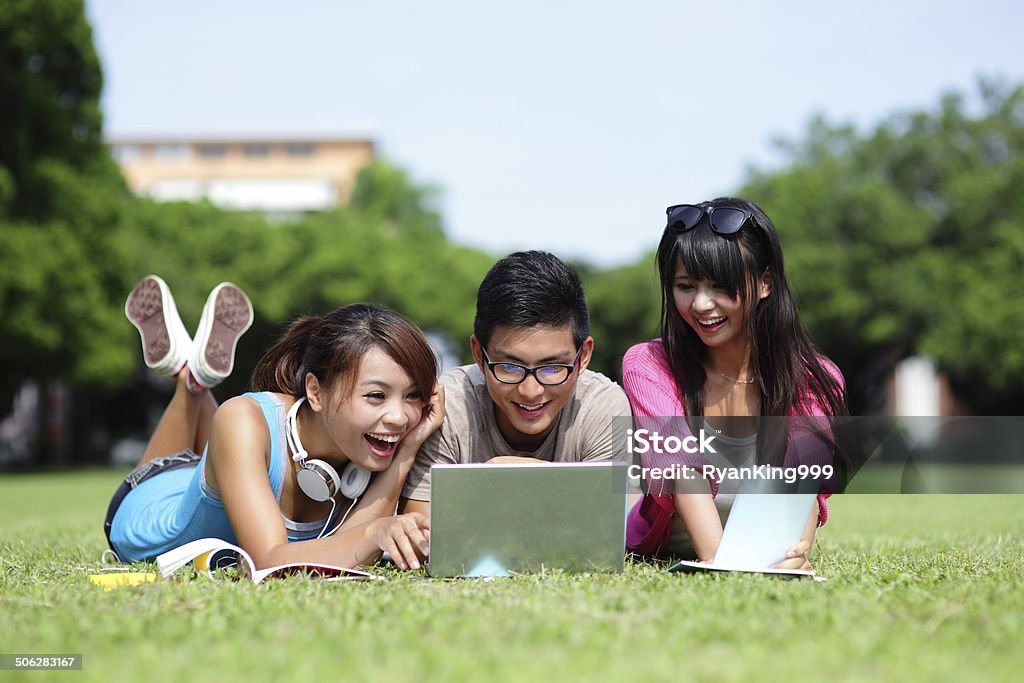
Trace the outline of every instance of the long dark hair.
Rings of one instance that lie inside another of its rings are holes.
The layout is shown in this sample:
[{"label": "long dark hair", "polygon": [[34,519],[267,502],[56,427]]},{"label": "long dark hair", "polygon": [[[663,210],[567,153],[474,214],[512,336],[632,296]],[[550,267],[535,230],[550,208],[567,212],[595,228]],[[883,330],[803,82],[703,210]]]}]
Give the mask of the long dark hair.
[{"label": "long dark hair", "polygon": [[[814,402],[824,414],[835,417],[848,415],[844,388],[825,365],[824,358],[802,327],[796,305],[786,277],[781,246],[773,223],[757,204],[741,198],[723,197],[699,204],[701,208],[727,206],[748,210],[752,218],[736,233],[724,236],[712,230],[706,215],[696,227],[683,233],[666,226],[656,256],[662,291],[660,334],[663,348],[688,417],[704,418],[707,347],[679,314],[674,303],[673,290],[677,265],[680,260],[693,280],[709,280],[743,302],[747,313],[744,325],[750,345],[751,367],[760,394],[761,416],[777,418],[770,421],[762,420],[758,435],[770,447],[757,449],[766,462],[778,462],[785,450],[786,438],[785,419],[790,413],[807,414]],[[770,282],[771,294],[758,300],[757,286],[765,276]]]},{"label": "long dark hair", "polygon": [[359,303],[338,308],[322,316],[303,316],[292,322],[283,336],[261,357],[252,374],[250,383],[253,391],[271,391],[299,396],[305,396],[305,377],[307,372],[313,373],[324,388],[330,389],[338,379],[352,381],[364,354],[372,348],[379,348],[408,373],[424,400],[429,400],[438,373],[436,357],[424,335],[417,327],[387,308],[371,304]]}]

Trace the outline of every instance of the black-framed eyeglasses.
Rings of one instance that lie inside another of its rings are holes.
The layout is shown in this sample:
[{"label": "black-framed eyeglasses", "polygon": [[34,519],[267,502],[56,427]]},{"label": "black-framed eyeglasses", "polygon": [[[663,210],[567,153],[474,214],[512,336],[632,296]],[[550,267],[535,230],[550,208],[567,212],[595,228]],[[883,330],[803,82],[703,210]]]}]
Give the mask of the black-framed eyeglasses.
[{"label": "black-framed eyeglasses", "polygon": [[736,234],[752,218],[752,212],[746,209],[730,206],[714,206],[702,207],[689,204],[681,204],[667,207],[667,227],[674,229],[678,232],[684,232],[695,228],[707,214],[710,227],[716,232],[722,235]]},{"label": "black-framed eyeglasses", "polygon": [[582,351],[581,346],[571,364],[547,364],[531,367],[509,362],[492,362],[487,354],[486,349],[481,346],[481,350],[484,356],[485,363],[497,381],[506,384],[520,384],[531,374],[539,384],[549,386],[559,385],[567,381],[573,371]]}]

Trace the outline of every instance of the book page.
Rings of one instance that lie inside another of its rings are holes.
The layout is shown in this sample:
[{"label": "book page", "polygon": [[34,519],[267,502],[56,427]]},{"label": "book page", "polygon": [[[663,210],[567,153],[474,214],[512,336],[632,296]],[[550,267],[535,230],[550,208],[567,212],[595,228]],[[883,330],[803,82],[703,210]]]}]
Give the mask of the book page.
[{"label": "book page", "polygon": [[364,571],[330,565],[324,565],[309,563],[298,563],[275,566],[256,571],[252,576],[253,582],[258,583],[269,577],[280,578],[293,574],[305,574],[329,581],[352,579],[376,579],[383,578]]},{"label": "book page", "polygon": [[212,575],[212,570],[209,564],[210,555],[219,551],[231,551],[237,554],[242,562],[248,564],[247,568],[243,566],[243,572],[251,577],[255,569],[250,556],[241,548],[224,540],[213,538],[203,538],[183,545],[157,556],[157,564],[163,577],[167,578],[192,561],[197,571]]},{"label": "book page", "polygon": [[814,570],[759,568],[724,567],[692,561],[681,561],[669,567],[667,571],[672,572],[697,573],[704,572],[716,572],[725,573],[734,572],[776,575],[782,578],[811,578],[816,581],[821,582],[827,578],[815,574]]},{"label": "book page", "polygon": [[785,560],[788,550],[799,542],[810,515],[816,494],[751,494],[738,494],[729,515],[718,550],[712,564],[716,567],[746,569],[764,569]]},{"label": "book page", "polygon": [[186,544],[158,556],[157,563],[163,577],[167,578],[192,561],[197,571],[212,577],[216,566],[212,566],[211,561],[218,552],[230,552],[239,558],[239,571],[256,584],[270,576],[285,576],[289,574],[306,573],[329,580],[352,579],[376,579],[383,578],[365,571],[321,563],[309,562],[291,563],[257,570],[251,556],[238,546],[217,538],[204,538]]}]

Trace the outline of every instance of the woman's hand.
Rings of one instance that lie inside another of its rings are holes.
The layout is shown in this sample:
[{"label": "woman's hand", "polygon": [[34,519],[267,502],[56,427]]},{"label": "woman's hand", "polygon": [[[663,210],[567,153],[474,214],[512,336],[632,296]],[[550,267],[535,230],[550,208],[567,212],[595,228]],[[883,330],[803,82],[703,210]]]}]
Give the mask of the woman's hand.
[{"label": "woman's hand", "polygon": [[773,566],[773,568],[780,569],[789,569],[810,570],[813,568],[809,560],[809,553],[811,546],[811,541],[803,538],[799,543],[787,552],[787,559],[780,562]]},{"label": "woman's hand", "polygon": [[429,519],[421,513],[414,512],[377,519],[367,525],[367,532],[381,550],[388,553],[400,569],[419,569],[421,566],[419,557],[427,557],[429,550]]},{"label": "woman's hand", "polygon": [[444,388],[440,383],[436,383],[430,399],[423,409],[423,414],[419,423],[408,432],[404,438],[403,443],[411,444],[416,451],[429,436],[441,426],[445,413]]}]

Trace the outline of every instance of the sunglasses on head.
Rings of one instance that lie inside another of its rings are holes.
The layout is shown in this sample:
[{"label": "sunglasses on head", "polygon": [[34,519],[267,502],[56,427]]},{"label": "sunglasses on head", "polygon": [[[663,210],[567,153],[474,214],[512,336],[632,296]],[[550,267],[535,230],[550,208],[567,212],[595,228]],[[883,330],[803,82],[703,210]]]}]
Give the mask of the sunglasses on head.
[{"label": "sunglasses on head", "polygon": [[752,212],[745,209],[729,206],[709,206],[705,208],[689,204],[681,204],[667,207],[667,228],[671,228],[679,232],[686,232],[696,227],[706,214],[711,229],[722,235],[736,234],[752,217]]}]

